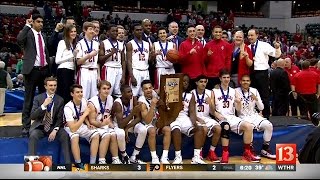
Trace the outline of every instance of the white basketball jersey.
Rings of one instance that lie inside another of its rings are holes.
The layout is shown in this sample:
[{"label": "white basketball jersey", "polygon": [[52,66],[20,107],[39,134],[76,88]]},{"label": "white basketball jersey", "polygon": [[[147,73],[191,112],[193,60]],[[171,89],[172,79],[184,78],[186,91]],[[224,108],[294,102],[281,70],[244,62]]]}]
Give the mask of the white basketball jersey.
[{"label": "white basketball jersey", "polygon": [[165,68],[169,68],[173,67],[173,64],[169,61],[166,59],[166,53],[165,55],[160,45],[160,42],[164,50],[166,49],[166,45],[168,42],[167,48],[167,52],[171,49],[175,48],[174,47],[174,43],[172,42],[167,41],[166,43],[162,43],[159,41],[158,41],[154,43],[155,51],[155,52],[159,51],[163,54],[159,55],[157,55],[156,58],[156,67],[158,68],[160,67]]},{"label": "white basketball jersey", "polygon": [[121,60],[121,53],[124,49],[124,43],[119,41],[114,42],[112,47],[111,41],[109,39],[105,39],[106,40],[102,41],[103,45],[104,43],[105,55],[110,53],[113,47],[117,49],[117,52],[113,54],[113,55],[108,58],[104,65],[110,67],[118,67],[116,68],[122,67]]},{"label": "white basketball jersey", "polygon": [[210,108],[209,104],[206,100],[207,97],[210,97],[211,99],[211,95],[212,91],[207,89],[206,88],[203,94],[198,94],[198,97],[195,89],[190,92],[193,93],[193,94],[195,98],[196,104],[196,115],[199,117],[209,117],[210,112]]},{"label": "white basketball jersey", "polygon": [[63,120],[65,124],[66,122],[65,126],[67,126],[67,122],[72,120],[73,118],[73,121],[77,121],[79,120],[77,116],[77,111],[79,114],[79,119],[83,114],[84,112],[87,107],[87,100],[84,98],[82,98],[80,106],[74,106],[76,105],[72,102],[74,101],[69,101],[64,107],[64,113]]},{"label": "white basketball jersey", "polygon": [[[113,103],[113,97],[110,95],[107,96],[106,102],[101,102],[102,107],[100,105],[98,95],[95,96],[88,100],[88,102],[92,103],[94,106],[97,112],[97,115],[96,120],[102,122],[103,118],[111,114],[111,111]],[[101,112],[101,107],[102,109],[104,107],[105,110],[103,114]]]},{"label": "white basketball jersey", "polygon": [[[77,55],[76,56],[77,58],[81,58],[85,56],[85,55],[90,53],[89,50],[90,48],[91,50],[91,42],[92,44],[92,50],[99,52],[99,42],[92,40],[93,41],[88,41],[88,47],[87,45],[84,39],[84,38],[77,43],[76,48],[78,51]],[[98,52],[97,55],[91,58],[92,59],[87,59],[84,64],[81,65],[82,68],[98,68],[98,64],[97,66],[98,60]]]},{"label": "white basketball jersey", "polygon": [[252,94],[258,98],[260,98],[260,96],[257,89],[250,87],[248,92],[246,92],[242,91],[241,87],[239,87],[235,90],[240,94],[241,100],[242,108],[241,108],[239,116],[249,116],[254,114],[257,113],[255,106],[256,108],[256,105],[257,101],[252,98]]},{"label": "white basketball jersey", "polygon": [[[236,92],[234,88],[228,87],[229,91],[229,94],[226,101],[225,101],[222,93],[220,89],[213,89],[214,94],[215,98],[215,101],[216,111],[223,115],[235,115],[235,109],[234,104],[235,96]],[[224,91],[223,91],[225,96],[227,96],[228,92],[228,90]]]},{"label": "white basketball jersey", "polygon": [[[141,102],[145,104],[147,108],[148,112],[150,110],[151,102],[151,100],[147,100],[145,96],[140,96],[138,100],[138,102]],[[157,108],[156,108],[153,119],[150,124],[155,125],[157,121],[159,118],[159,113]],[[143,121],[145,122],[144,118]]]},{"label": "white basketball jersey", "polygon": [[182,100],[183,105],[183,109],[179,112],[182,114],[190,115],[189,114],[189,105],[192,98],[192,94],[190,93],[185,92],[182,94],[183,102]]},{"label": "white basketball jersey", "polygon": [[[149,64],[148,62],[150,50],[149,49],[149,43],[145,41],[141,41],[143,42],[143,52],[141,53],[138,46],[134,40],[134,39],[130,41],[129,41],[132,45],[132,67],[133,69],[146,70],[149,68]],[[142,49],[142,44],[139,43],[139,45]]]},{"label": "white basketball jersey", "polygon": [[[130,100],[129,105],[129,107],[124,106],[122,102],[121,98],[117,98],[114,102],[114,103],[117,102],[121,105],[122,112],[123,114],[123,118],[126,118],[131,112],[133,108],[133,96]],[[118,121],[115,115],[114,117],[114,121],[116,126],[118,126],[118,122],[116,121]]]}]

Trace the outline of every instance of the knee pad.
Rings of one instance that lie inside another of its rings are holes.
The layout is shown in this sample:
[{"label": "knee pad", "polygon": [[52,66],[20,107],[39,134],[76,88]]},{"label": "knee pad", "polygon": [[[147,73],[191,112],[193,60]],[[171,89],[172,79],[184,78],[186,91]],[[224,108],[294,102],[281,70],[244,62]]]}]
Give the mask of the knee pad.
[{"label": "knee pad", "polygon": [[230,126],[228,122],[223,122],[220,124],[221,128],[221,137],[224,138],[229,139],[230,130]]}]

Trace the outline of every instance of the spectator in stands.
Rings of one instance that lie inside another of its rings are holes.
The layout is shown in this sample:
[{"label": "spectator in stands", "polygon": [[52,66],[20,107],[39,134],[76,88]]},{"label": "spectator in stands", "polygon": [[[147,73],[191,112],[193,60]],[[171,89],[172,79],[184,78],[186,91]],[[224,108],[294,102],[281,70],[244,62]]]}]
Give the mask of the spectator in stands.
[{"label": "spectator in stands", "polygon": [[231,49],[232,51],[231,73],[231,80],[230,85],[235,88],[239,86],[239,83],[243,75],[248,75],[250,74],[250,70],[249,68],[253,65],[252,54],[251,50],[250,49],[244,42],[244,33],[241,31],[237,31],[234,35],[234,42]]},{"label": "spectator in stands", "polygon": [[13,68],[8,66],[7,69],[7,73],[9,73],[9,74],[11,78],[11,79],[16,77],[16,73],[11,69]]},{"label": "spectator in stands", "polygon": [[188,74],[190,77],[190,85],[191,89],[195,89],[196,87],[196,78],[200,75],[205,74],[205,68],[204,61],[205,53],[204,49],[202,45],[196,38],[195,26],[191,25],[190,24],[187,28],[187,32],[188,38],[180,44],[179,53],[181,57],[181,60],[179,61],[179,65],[180,63],[182,68],[182,73]]},{"label": "spectator in stands", "polygon": [[70,141],[66,132],[63,127],[63,113],[64,101],[59,95],[55,94],[57,86],[57,80],[52,77],[47,77],[44,81],[46,91],[45,93],[41,93],[34,98],[30,117],[34,120],[30,128],[30,135],[28,145],[28,155],[37,155],[37,145],[39,140],[45,137],[48,137],[48,141],[51,142],[57,138],[60,142],[63,152],[64,156],[65,164],[70,164],[71,162],[69,144],[70,146]]},{"label": "spectator in stands", "polygon": [[312,71],[309,70],[310,62],[308,61],[303,61],[302,64],[302,71],[294,75],[292,84],[291,88],[293,95],[294,98],[298,100],[299,108],[301,116],[306,117],[304,118],[310,119],[308,115],[308,111],[310,116],[317,111],[317,99],[319,98],[320,92],[320,76],[316,73]]},{"label": "spectator in stands", "polygon": [[24,74],[25,91],[24,96],[24,103],[22,113],[22,122],[23,126],[22,135],[26,136],[28,134],[31,123],[30,114],[31,109],[36,87],[38,87],[39,93],[43,93],[45,90],[43,84],[45,77],[49,76],[50,70],[49,66],[50,62],[49,57],[49,53],[46,38],[41,32],[43,25],[43,18],[40,14],[36,14],[26,20],[26,24],[20,32],[17,37],[18,44],[22,46],[24,50],[24,53],[22,74]]},{"label": "spectator in stands", "polygon": [[290,91],[290,81],[288,75],[284,69],[285,67],[285,60],[280,58],[277,62],[277,68],[271,72],[270,77],[270,86],[272,94],[273,99],[272,104],[272,115],[275,116],[284,116],[287,114],[289,106],[289,100],[288,95]]},{"label": "spectator in stands", "polygon": [[119,25],[121,20],[118,14],[116,14],[116,17],[114,19],[114,24]]},{"label": "spectator in stands", "polygon": [[65,103],[68,103],[71,99],[71,95],[69,91],[70,87],[74,84],[75,66],[76,68],[75,62],[75,58],[78,52],[75,48],[77,43],[76,38],[77,33],[75,25],[68,25],[64,27],[63,38],[63,40],[60,40],[57,50],[55,58],[55,63],[58,65],[57,74],[58,85],[57,90],[57,94],[61,96],[65,101]]},{"label": "spectator in stands", "polygon": [[50,2],[46,1],[44,4],[43,9],[45,13],[45,14],[44,18],[50,20],[52,19],[52,8]]},{"label": "spectator in stands", "polygon": [[[288,74],[289,79],[290,81],[290,85],[292,85],[293,78],[295,74],[296,74],[301,71],[300,70],[296,65],[292,63],[291,59],[289,57],[285,58],[285,69]],[[293,116],[297,116],[297,109],[298,103],[297,101],[293,96],[291,92],[289,96],[289,101],[291,109],[291,115]]]},{"label": "spectator in stands", "polygon": [[34,7],[31,12],[31,15],[38,14],[40,14],[39,9],[38,11],[37,6],[34,6]]},{"label": "spectator in stands", "polygon": [[13,84],[12,83],[11,77],[10,77],[9,73],[8,73],[4,70],[5,64],[3,61],[0,61],[0,117],[5,116],[4,112],[5,98],[5,93],[6,89],[12,89]]},{"label": "spectator in stands", "polygon": [[275,57],[276,58],[280,57],[281,53],[280,46],[278,42],[275,42],[273,47],[269,44],[265,42],[257,40],[259,33],[260,32],[256,29],[250,29],[248,33],[248,38],[250,42],[251,45],[249,46],[251,50],[253,55],[254,65],[254,70],[252,74],[251,72],[252,77],[251,78],[253,87],[257,88],[261,96],[262,100],[264,104],[263,116],[268,119],[270,115],[269,100],[270,93],[269,90],[269,77],[268,72],[269,66],[268,61],[269,63],[269,56]]},{"label": "spectator in stands", "polygon": [[22,72],[23,62],[22,58],[24,57],[20,58],[19,57],[18,62],[16,66],[16,74],[20,74]]},{"label": "spectator in stands", "polygon": [[63,11],[62,6],[57,6],[56,9],[56,21],[60,21],[63,16]]},{"label": "spectator in stands", "polygon": [[212,33],[213,39],[209,42],[206,45],[204,49],[205,57],[206,57],[205,62],[206,71],[208,79],[207,89],[212,89],[216,86],[214,85],[220,84],[219,74],[220,70],[225,69],[230,70],[231,66],[231,58],[232,52],[231,47],[229,43],[221,39],[222,33],[222,27],[220,26],[216,26],[212,31]]},{"label": "spectator in stands", "polygon": [[7,66],[8,61],[9,62],[10,55],[8,50],[7,47],[3,47],[2,49],[1,47],[0,54],[0,60],[4,62],[5,63],[5,67],[4,68],[8,67]]},{"label": "spectator in stands", "polygon": [[309,59],[310,65],[309,70],[310,68],[310,71],[316,72],[320,77],[320,71],[317,67],[318,61],[320,60],[316,59]]},{"label": "spectator in stands", "polygon": [[15,88],[24,89],[23,74],[18,74],[18,76],[16,78],[12,79],[13,83],[13,88]]}]

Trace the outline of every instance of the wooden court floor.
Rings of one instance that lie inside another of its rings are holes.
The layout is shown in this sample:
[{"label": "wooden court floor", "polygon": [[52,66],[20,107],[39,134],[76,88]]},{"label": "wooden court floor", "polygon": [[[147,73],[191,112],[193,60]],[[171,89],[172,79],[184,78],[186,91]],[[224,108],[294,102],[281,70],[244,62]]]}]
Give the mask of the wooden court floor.
[{"label": "wooden court floor", "polygon": [[[8,126],[21,126],[22,124],[21,120],[22,114],[20,113],[6,113],[6,116],[0,117],[0,125],[1,127]],[[229,164],[250,164],[250,163],[244,160],[242,160],[241,156],[231,156],[229,160]],[[272,160],[265,158],[262,157],[260,163],[261,164],[274,164],[276,163],[275,160]],[[184,160],[184,164],[190,164],[191,162],[191,160]],[[205,160],[203,160],[209,164],[213,164],[209,161]],[[255,164],[260,164],[258,163],[252,163]],[[170,161],[172,163],[173,161],[174,160]]]}]

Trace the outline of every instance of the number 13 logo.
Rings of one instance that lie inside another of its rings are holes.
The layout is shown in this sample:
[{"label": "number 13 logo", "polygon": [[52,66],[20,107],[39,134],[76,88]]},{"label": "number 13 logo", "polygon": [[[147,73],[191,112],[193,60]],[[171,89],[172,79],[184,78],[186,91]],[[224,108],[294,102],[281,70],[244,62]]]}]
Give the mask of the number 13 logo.
[{"label": "number 13 logo", "polygon": [[276,164],[296,164],[296,144],[277,144],[276,147]]}]

